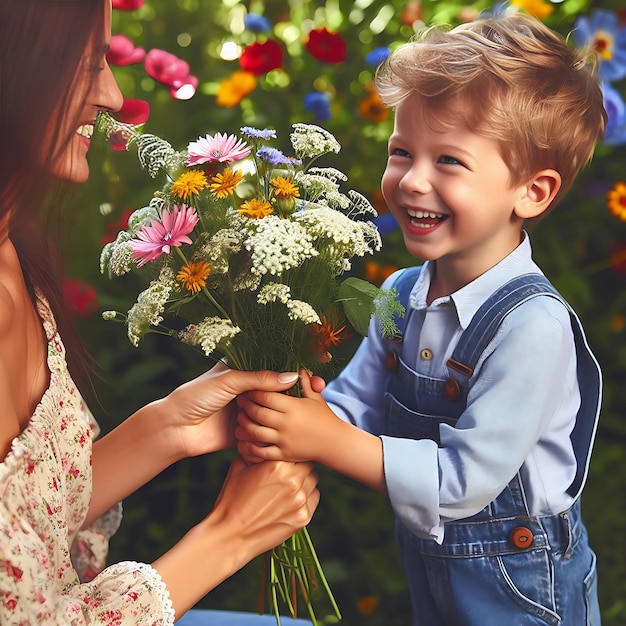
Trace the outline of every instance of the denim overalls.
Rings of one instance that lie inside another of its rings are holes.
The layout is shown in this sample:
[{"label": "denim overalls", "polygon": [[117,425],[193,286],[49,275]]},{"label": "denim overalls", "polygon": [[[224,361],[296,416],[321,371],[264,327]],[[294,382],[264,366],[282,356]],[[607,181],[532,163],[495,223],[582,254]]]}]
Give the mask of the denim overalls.
[{"label": "denim overalls", "polygon": [[[396,535],[410,587],[414,612],[414,626],[524,626],[529,625],[598,626],[600,622],[594,552],[588,547],[586,530],[581,520],[579,495],[586,476],[597,420],[601,390],[600,370],[587,345],[577,316],[547,280],[539,274],[527,274],[513,280],[490,297],[478,311],[461,337],[448,363],[449,377],[446,381],[426,377],[411,370],[402,358],[402,348],[391,345],[387,364],[392,373],[385,393],[386,435],[416,439],[427,438],[439,443],[439,423],[454,425],[465,408],[468,386],[476,363],[503,319],[512,309],[530,298],[542,295],[558,298],[569,310],[576,342],[581,405],[571,437],[578,465],[575,481],[568,491],[577,500],[569,510],[553,516],[532,517],[527,510],[523,484],[518,473],[501,494],[484,509],[472,517],[445,524],[443,544],[417,537],[396,520]],[[420,268],[404,270],[394,285],[405,305]],[[410,309],[404,324],[411,324]]]}]

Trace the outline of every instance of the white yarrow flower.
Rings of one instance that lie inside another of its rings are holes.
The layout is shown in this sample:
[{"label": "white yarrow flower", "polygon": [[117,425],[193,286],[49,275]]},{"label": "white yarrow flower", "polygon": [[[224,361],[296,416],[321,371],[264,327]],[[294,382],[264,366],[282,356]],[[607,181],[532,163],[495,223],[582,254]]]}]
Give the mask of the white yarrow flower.
[{"label": "white yarrow flower", "polygon": [[152,281],[147,289],[140,293],[135,304],[129,311],[127,321],[129,339],[134,346],[138,346],[140,340],[150,326],[158,326],[163,320],[162,314],[170,294],[176,283],[173,270],[168,266],[163,266],[158,278]]},{"label": "white yarrow flower", "polygon": [[312,236],[297,222],[283,219],[277,216],[271,215],[259,220],[255,220],[256,232],[249,235],[245,242],[245,248],[251,252],[252,265],[251,270],[252,274],[267,275],[280,275],[287,270],[297,267],[307,259],[318,255],[318,251],[314,248]]},{"label": "white yarrow flower", "polygon": [[334,136],[328,131],[318,126],[310,124],[297,123],[293,125],[294,130],[290,136],[291,142],[296,155],[299,159],[308,158],[313,158],[330,152],[339,153],[341,146]]},{"label": "white yarrow flower", "polygon": [[236,326],[229,320],[218,317],[208,317],[198,324],[190,326],[179,334],[179,339],[185,343],[192,345],[199,345],[206,355],[210,356],[220,344],[227,345],[234,336],[240,332],[240,328]]},{"label": "white yarrow flower", "polygon": [[121,276],[127,273],[135,267],[135,263],[131,256],[132,250],[129,242],[133,237],[128,231],[120,231],[114,241],[107,244],[103,247],[100,257],[100,270],[102,274],[107,273],[110,279],[114,276]]}]

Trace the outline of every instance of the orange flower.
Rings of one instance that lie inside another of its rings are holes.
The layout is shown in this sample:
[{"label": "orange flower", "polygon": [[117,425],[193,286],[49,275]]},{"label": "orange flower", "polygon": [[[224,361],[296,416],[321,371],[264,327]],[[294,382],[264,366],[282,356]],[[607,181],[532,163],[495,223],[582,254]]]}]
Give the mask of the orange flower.
[{"label": "orange flower", "polygon": [[261,219],[273,213],[273,209],[271,204],[265,200],[253,198],[243,203],[238,210],[249,217],[255,219]]},{"label": "orange flower", "polygon": [[626,222],[626,183],[619,181],[614,186],[607,194],[607,206],[610,212],[621,220]]},{"label": "orange flower", "polygon": [[347,329],[347,324],[344,322],[339,323],[332,319],[330,320],[324,315],[320,316],[321,324],[313,324],[309,325],[309,331],[311,338],[314,354],[318,355],[322,355],[327,352],[330,348],[339,344],[349,336]]},{"label": "orange flower", "polygon": [[256,77],[251,72],[243,71],[236,71],[220,83],[216,96],[216,105],[226,108],[231,108],[238,105],[242,99],[251,93],[256,88],[257,82]]},{"label": "orange flower", "polygon": [[365,616],[372,614],[377,607],[379,603],[379,598],[375,596],[368,596],[361,598],[358,602],[358,609],[359,613]]},{"label": "orange flower", "polygon": [[288,200],[299,196],[299,189],[293,182],[293,178],[287,178],[280,176],[270,179],[270,185],[272,186],[274,195],[278,200]]},{"label": "orange flower", "polygon": [[234,193],[236,187],[242,179],[242,173],[238,170],[234,171],[226,167],[223,172],[215,174],[211,179],[210,190],[213,195],[218,198],[224,198]]},{"label": "orange flower", "polygon": [[205,285],[211,270],[210,265],[204,261],[200,261],[198,262],[190,262],[181,268],[176,277],[178,281],[182,282],[187,290],[193,293],[198,293]]},{"label": "orange flower", "polygon": [[372,90],[368,96],[359,103],[358,111],[361,116],[375,123],[380,123],[389,118],[389,111],[382,101],[377,92]]}]

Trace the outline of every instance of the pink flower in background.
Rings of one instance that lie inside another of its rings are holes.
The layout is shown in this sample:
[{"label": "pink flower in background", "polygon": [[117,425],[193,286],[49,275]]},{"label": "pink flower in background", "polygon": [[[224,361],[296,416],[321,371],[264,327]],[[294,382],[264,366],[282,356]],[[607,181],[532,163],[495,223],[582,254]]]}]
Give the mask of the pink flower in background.
[{"label": "pink flower in background", "polygon": [[123,35],[116,34],[111,37],[110,49],[107,53],[106,58],[108,63],[114,66],[124,66],[134,64],[142,61],[146,55],[144,48],[137,48],[129,38]]},{"label": "pink flower in background", "polygon": [[170,87],[170,95],[177,100],[188,100],[194,96],[199,82],[197,77],[190,74],[183,79],[177,79],[173,81]]},{"label": "pink flower in background", "polygon": [[171,212],[166,209],[162,212],[161,221],[153,220],[149,226],[143,227],[129,243],[132,251],[131,255],[133,259],[138,261],[137,265],[140,267],[148,262],[156,259],[164,253],[169,254],[172,247],[178,247],[185,243],[191,243],[191,239],[187,235],[192,232],[198,220],[198,216],[194,208],[183,205],[179,207],[175,205]]},{"label": "pink flower in background", "polygon": [[229,135],[217,132],[214,136],[199,137],[198,141],[188,143],[188,158],[186,162],[187,165],[195,165],[210,162],[217,162],[222,163],[240,160],[248,156],[251,151],[250,147],[242,140],[233,135]]},{"label": "pink flower in background", "polygon": [[187,62],[164,50],[158,49],[152,49],[147,54],[144,61],[144,66],[147,73],[154,79],[169,86],[174,86],[174,81],[184,81],[190,74],[189,66]]},{"label": "pink flower in background", "polygon": [[145,0],[112,0],[112,8],[115,9],[129,11],[135,10],[141,7],[145,2]]}]

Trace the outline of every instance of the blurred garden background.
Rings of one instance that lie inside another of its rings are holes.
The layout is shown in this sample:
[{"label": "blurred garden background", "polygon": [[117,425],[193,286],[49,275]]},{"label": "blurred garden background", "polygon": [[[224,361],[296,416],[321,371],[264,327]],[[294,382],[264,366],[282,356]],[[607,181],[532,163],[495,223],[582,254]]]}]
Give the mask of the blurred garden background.
[{"label": "blurred garden background", "polygon": [[[626,398],[626,14],[622,0],[518,0],[507,6],[457,0],[113,0],[113,39],[110,60],[127,102],[121,115],[124,122],[145,123],[144,130],[162,136],[178,149],[206,134],[237,132],[242,125],[278,130],[278,147],[290,155],[289,136],[292,122],[316,123],[332,132],[343,147],[333,164],[349,176],[351,187],[366,195],[378,210],[383,251],[354,266],[351,272],[378,284],[394,268],[415,262],[404,253],[401,235],[389,218],[379,188],[392,121],[371,87],[375,67],[393,46],[408,40],[420,24],[457,23],[477,18],[481,12],[525,10],[565,35],[577,28],[570,45],[588,48],[598,57],[610,122],[608,136],[567,197],[549,218],[530,229],[537,262],[579,313],[605,376],[604,404],[583,509],[599,565],[601,607],[606,626],[626,625]],[[67,267],[66,294],[75,307],[77,323],[105,378],[98,386],[101,401],[91,406],[104,431],[111,429],[134,410],[208,368],[213,363],[170,338],[149,334],[137,349],[127,339],[125,327],[102,319],[104,309],[128,310],[143,287],[132,274],[111,281],[99,272],[100,248],[125,226],[130,211],[145,206],[157,185],[140,166],[135,153],[114,150],[103,139],[92,147],[93,176],[76,200],[77,223],[66,235],[75,262]],[[385,498],[320,468],[322,501],[309,530],[347,626],[406,626],[409,622],[409,604],[392,534],[392,514]],[[111,560],[152,561],[210,510],[233,453],[226,452],[177,464],[125,502],[125,521],[112,543]],[[200,606],[223,609],[255,610],[261,565],[258,559],[210,594]],[[356,340],[345,343],[334,358],[340,366],[356,347]]]}]

